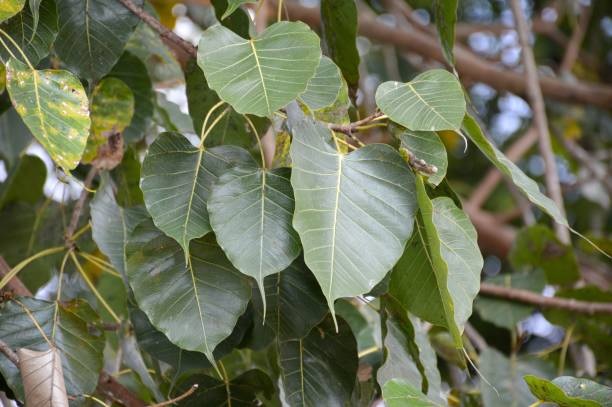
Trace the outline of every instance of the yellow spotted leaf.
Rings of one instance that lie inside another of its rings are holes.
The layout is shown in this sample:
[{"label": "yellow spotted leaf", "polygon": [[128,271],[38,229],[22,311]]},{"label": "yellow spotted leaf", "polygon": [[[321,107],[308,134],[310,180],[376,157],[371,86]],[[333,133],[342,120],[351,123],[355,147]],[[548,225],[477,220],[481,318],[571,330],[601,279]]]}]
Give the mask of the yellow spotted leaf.
[{"label": "yellow spotted leaf", "polygon": [[0,22],[4,21],[15,15],[20,12],[23,8],[25,4],[25,0],[0,0]]},{"label": "yellow spotted leaf", "polygon": [[66,170],[74,169],[77,165],[84,150],[89,133],[90,123],[88,99],[84,89],[77,77],[64,70],[36,70],[11,57],[8,63],[6,76],[8,93],[16,110],[32,133],[59,166]]}]

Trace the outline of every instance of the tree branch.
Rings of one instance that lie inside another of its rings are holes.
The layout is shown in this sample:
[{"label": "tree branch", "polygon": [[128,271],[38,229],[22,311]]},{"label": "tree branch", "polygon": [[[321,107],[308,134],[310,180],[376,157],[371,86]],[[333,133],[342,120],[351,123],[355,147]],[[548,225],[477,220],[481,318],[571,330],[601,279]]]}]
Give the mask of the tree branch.
[{"label": "tree branch", "polygon": [[581,7],[581,13],[577,24],[567,45],[559,70],[562,74],[571,72],[572,69],[579,55],[582,42],[587,31],[592,11],[592,7],[590,5],[585,7]]},{"label": "tree branch", "polygon": [[590,315],[599,314],[612,314],[612,303],[600,302],[590,302],[557,297],[546,297],[528,290],[505,287],[487,283],[481,283],[479,294],[491,297],[495,297],[532,305],[542,308],[549,308],[560,309],[577,313]]},{"label": "tree branch", "polygon": [[[16,296],[32,296],[32,294],[29,290],[21,281],[16,275],[7,283],[6,287],[13,292]],[[7,274],[12,270],[1,255],[0,257],[0,278],[4,277]]]},{"label": "tree branch", "polygon": [[98,385],[97,389],[106,396],[116,402],[128,407],[144,407],[145,403],[137,397],[110,375],[106,372],[102,371],[99,377]]},{"label": "tree branch", "polygon": [[345,134],[351,136],[356,131],[358,127],[368,124],[378,118],[384,115],[381,111],[377,111],[377,112],[363,119],[347,124],[341,124],[329,123],[328,126],[331,130]]},{"label": "tree branch", "polygon": [[0,341],[0,352],[4,354],[15,366],[19,368],[19,358],[17,354],[12,350],[8,344],[1,340]]},{"label": "tree branch", "polygon": [[[562,193],[555,158],[552,148],[548,124],[542,92],[539,82],[537,68],[533,52],[529,43],[529,30],[527,24],[521,5],[520,0],[511,0],[510,5],[513,11],[517,30],[522,50],[526,78],[527,92],[533,111],[534,123],[538,133],[539,139],[539,148],[545,164],[545,178],[547,190],[549,195],[556,204],[563,215],[565,216],[565,212]],[[566,244],[570,242],[570,237],[568,229],[565,226],[555,223],[554,227],[557,235],[560,241]]]}]

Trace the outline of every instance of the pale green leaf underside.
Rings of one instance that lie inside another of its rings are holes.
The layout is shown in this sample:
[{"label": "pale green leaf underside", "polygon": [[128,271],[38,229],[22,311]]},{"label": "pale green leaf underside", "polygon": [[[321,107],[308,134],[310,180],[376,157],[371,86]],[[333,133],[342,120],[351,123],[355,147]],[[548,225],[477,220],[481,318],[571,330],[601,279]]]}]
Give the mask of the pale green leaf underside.
[{"label": "pale green leaf underside", "polygon": [[446,175],[448,164],[448,160],[446,150],[444,145],[437,133],[432,131],[413,131],[409,130],[399,136],[403,147],[407,149],[414,154],[417,158],[425,160],[428,164],[435,165],[437,169],[436,173],[431,175],[427,178],[428,182],[436,186],[443,180]]},{"label": "pale green leaf underside", "polygon": [[378,107],[392,120],[411,130],[420,131],[458,130],[465,114],[466,105],[462,88],[456,77],[447,71],[439,69],[435,69],[423,73],[415,77],[411,82],[403,83],[391,81],[381,84],[378,88],[375,96]]},{"label": "pale green leaf underside", "polygon": [[210,222],[220,245],[234,266],[243,273],[255,278],[264,299],[264,277],[280,272],[288,267],[299,254],[301,248],[297,234],[291,224],[294,207],[293,193],[289,179],[289,168],[282,168],[268,171],[256,166],[241,165],[231,169],[220,177],[213,187],[207,204]]},{"label": "pale green leaf underside", "polygon": [[293,223],[301,238],[306,263],[317,279],[332,311],[334,300],[343,297],[351,297],[366,293],[381,281],[402,254],[406,241],[412,233],[416,204],[413,174],[398,153],[388,145],[372,144],[346,155],[337,152],[333,144],[331,132],[325,126],[310,119],[303,119],[292,127],[293,139],[290,152],[293,165],[291,181],[294,190],[296,206]]},{"label": "pale green leaf underside", "polygon": [[83,87],[78,79],[68,71],[60,70],[33,70],[19,61],[11,59],[7,65],[7,89],[16,110],[32,133],[59,166],[67,170],[73,169],[77,166],[86,144],[90,126],[90,122],[87,96]]},{"label": "pale green leaf underside", "polygon": [[258,1],[256,0],[228,0],[227,4],[227,8],[222,17],[220,18],[224,19],[226,18],[236,11],[241,5],[249,3],[255,3]]},{"label": "pale green leaf underside", "polygon": [[213,351],[218,344],[230,335],[239,317],[245,311],[251,295],[251,289],[247,279],[235,270],[215,241],[212,234],[191,242],[187,266],[184,254],[179,245],[155,228],[150,221],[145,221],[135,228],[129,240],[126,250],[128,279],[138,305],[147,315],[153,325],[167,336],[170,341],[183,349],[202,352],[214,364]]},{"label": "pale green leaf underside", "polygon": [[540,192],[539,188],[536,182],[530,178],[517,166],[501,152],[486,138],[475,119],[466,113],[462,128],[466,134],[489,160],[505,175],[509,177],[513,182],[526,196],[529,200],[553,218],[557,223],[569,227],[566,219],[556,204],[549,198]]},{"label": "pale green leaf underside", "polygon": [[6,20],[20,12],[23,8],[25,4],[25,0],[0,0],[0,22]]},{"label": "pale green leaf underside", "polygon": [[141,183],[145,204],[156,226],[169,236],[175,239],[187,254],[190,240],[203,236],[211,231],[206,204],[212,185],[220,174],[236,163],[255,163],[247,151],[234,146],[223,146],[206,149],[195,147],[183,135],[176,133],[163,133],[151,145],[143,162]]},{"label": "pale green leaf underside", "polygon": [[278,22],[269,27],[255,39],[246,40],[221,25],[215,25],[204,32],[198,48],[198,64],[204,72],[210,88],[216,91],[220,98],[231,105],[238,113],[271,116],[274,111],[283,107],[306,90],[308,82],[313,76],[319,64],[321,53],[318,36],[306,25],[300,22]]},{"label": "pale green leaf underside", "polygon": [[318,67],[315,74],[309,81],[305,92],[300,96],[300,100],[306,104],[311,111],[321,109],[332,105],[338,97],[343,84],[341,73],[339,69],[331,59],[325,56],[322,56]]},{"label": "pale green leaf underside", "polygon": [[405,380],[401,379],[394,379],[387,382],[383,387],[383,399],[386,406],[391,407],[441,407],[442,405],[433,402],[412,384]]}]

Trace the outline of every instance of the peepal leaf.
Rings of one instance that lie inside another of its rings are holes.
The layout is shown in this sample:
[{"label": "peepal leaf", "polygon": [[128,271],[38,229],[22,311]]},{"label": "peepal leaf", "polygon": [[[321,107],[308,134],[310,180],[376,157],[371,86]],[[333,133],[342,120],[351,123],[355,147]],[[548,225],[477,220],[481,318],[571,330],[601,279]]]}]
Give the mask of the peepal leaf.
[{"label": "peepal leaf", "polygon": [[612,388],[587,379],[567,376],[558,377],[551,381],[531,375],[526,375],[524,379],[533,395],[543,402],[554,403],[560,407],[608,407],[612,406]]},{"label": "peepal leaf", "polygon": [[318,36],[303,22],[283,22],[274,23],[255,39],[246,40],[225,27],[218,25],[211,27],[204,32],[198,48],[198,64],[204,72],[210,88],[216,91],[221,99],[230,104],[238,113],[262,116],[271,116],[273,112],[283,107],[302,93],[318,67],[321,55]]},{"label": "peepal leaf", "polygon": [[290,170],[286,168],[267,170],[255,165],[244,165],[235,167],[222,175],[213,186],[207,205],[210,223],[220,245],[234,266],[241,272],[254,278],[260,290],[264,306],[264,316],[266,306],[264,284],[264,277],[280,272],[288,267],[299,254],[300,250],[299,238],[291,225],[294,207],[293,193],[289,178]]},{"label": "peepal leaf", "polygon": [[305,92],[300,96],[300,100],[304,102],[312,112],[313,111],[332,105],[338,97],[343,84],[340,72],[338,68],[330,58],[322,56],[318,67],[315,74],[309,81]]},{"label": "peepal leaf", "polygon": [[[57,0],[57,8],[62,11],[59,15],[59,23],[60,29],[54,48],[60,58],[72,72],[76,73],[81,77],[94,81],[108,73],[118,60],[133,31],[140,19],[125,7],[118,7],[114,0]],[[135,3],[139,6],[143,5],[143,0],[136,0]]]},{"label": "peepal leaf", "polygon": [[441,69],[433,69],[425,72],[415,77],[411,82],[403,83],[392,81],[385,82],[378,87],[375,97],[378,106],[393,121],[411,130],[418,131],[459,130],[466,111],[466,105],[463,91],[459,82],[455,76],[449,72]]},{"label": "peepal leaf", "polygon": [[230,335],[240,315],[245,312],[251,293],[251,288],[246,278],[233,268],[211,234],[205,237],[191,242],[187,262],[181,247],[153,226],[149,220],[143,222],[132,231],[126,250],[128,279],[138,305],[146,314],[154,326],[166,335],[171,342],[183,349],[202,352],[214,364],[213,352],[218,344]]},{"label": "peepal leaf", "polygon": [[463,121],[462,129],[465,133],[487,158],[523,192],[529,200],[553,218],[558,223],[564,226],[569,227],[566,219],[556,204],[541,192],[536,182],[530,178],[517,166],[493,145],[486,137],[475,119],[467,113]]},{"label": "peepal leaf", "polygon": [[435,186],[439,185],[446,175],[448,164],[448,160],[445,146],[436,132],[430,131],[411,131],[409,130],[399,136],[401,142],[401,146],[407,149],[418,158],[425,160],[428,164],[435,165],[438,171],[427,178],[428,182]]},{"label": "peepal leaf", "polygon": [[442,407],[442,404],[437,404],[432,401],[419,390],[415,388],[412,384],[405,380],[401,379],[394,379],[387,382],[383,387],[383,399],[386,406],[391,407]]},{"label": "peepal leaf", "polygon": [[23,8],[25,4],[25,0],[0,0],[0,22],[6,20],[20,12]]},{"label": "peepal leaf", "polygon": [[7,65],[7,88],[16,110],[32,133],[50,155],[57,164],[66,170],[74,169],[77,165],[84,150],[89,132],[90,124],[87,95],[78,78],[67,71],[61,70],[34,70],[15,59],[10,59]]},{"label": "peepal leaf", "polygon": [[211,230],[206,205],[212,185],[223,172],[236,163],[255,163],[246,150],[233,146],[223,146],[207,149],[195,147],[183,135],[176,133],[162,133],[150,146],[143,162],[141,184],[146,206],[156,226],[169,236],[177,240],[187,255],[190,240],[203,236]]},{"label": "peepal leaf", "polygon": [[290,151],[293,166],[291,181],[295,195],[295,211],[293,224],[300,236],[304,249],[305,262],[318,280],[332,312],[336,298],[355,296],[369,292],[390,270],[402,254],[406,241],[412,233],[416,207],[414,175],[397,152],[388,145],[372,144],[346,155],[337,151],[333,144],[331,131],[325,126],[306,117],[292,126],[293,140]]},{"label": "peepal leaf", "polygon": [[25,396],[25,403],[29,406],[47,405],[61,407],[68,407],[69,404],[65,387],[61,359],[59,352],[54,347],[45,351],[37,351],[21,348],[17,352]]}]

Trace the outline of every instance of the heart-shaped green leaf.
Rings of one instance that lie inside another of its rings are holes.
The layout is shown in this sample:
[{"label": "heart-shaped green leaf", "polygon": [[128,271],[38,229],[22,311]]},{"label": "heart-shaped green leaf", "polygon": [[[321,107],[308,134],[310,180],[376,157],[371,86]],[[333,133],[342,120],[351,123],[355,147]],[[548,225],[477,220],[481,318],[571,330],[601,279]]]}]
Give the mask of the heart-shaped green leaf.
[{"label": "heart-shaped green leaf", "polygon": [[300,100],[306,104],[311,111],[314,111],[332,105],[338,97],[343,84],[341,74],[339,69],[329,57],[322,56],[318,67],[315,74],[309,81],[305,92],[300,96]]},{"label": "heart-shaped green leaf", "polygon": [[198,64],[204,72],[210,88],[216,91],[221,99],[227,102],[238,112],[244,114],[248,113],[260,116],[271,116],[273,112],[283,107],[305,91],[309,80],[314,76],[319,63],[321,55],[318,36],[306,25],[300,22],[279,22],[270,26],[255,39],[246,40],[221,25],[215,25],[204,32],[198,48]]},{"label": "heart-shaped green leaf", "polygon": [[378,88],[375,96],[378,107],[392,120],[411,130],[420,131],[459,130],[466,111],[466,105],[463,91],[459,82],[455,76],[446,70],[434,69],[423,73],[415,77],[411,82],[403,83],[391,81],[381,84]]},{"label": "heart-shaped green leaf", "polygon": [[61,70],[34,70],[15,59],[10,59],[7,68],[7,88],[15,109],[23,119],[29,129],[58,165],[67,170],[75,169],[84,150],[89,132],[90,124],[87,95],[78,78],[67,71]]},{"label": "heart-shaped green leaf", "polygon": [[301,248],[297,234],[291,225],[294,208],[294,200],[289,177],[290,171],[286,167],[269,171],[254,165],[249,166],[243,165],[232,168],[220,177],[213,187],[207,205],[210,223],[220,245],[234,266],[243,273],[256,279],[264,304],[264,315],[266,304],[265,300],[264,277],[280,272],[288,267],[299,254]]},{"label": "heart-shaped green leaf", "polygon": [[126,250],[128,279],[138,305],[147,315],[153,325],[162,332],[175,344],[183,349],[202,352],[214,364],[213,352],[218,344],[230,335],[240,315],[244,313],[251,295],[251,290],[248,280],[233,268],[211,234],[203,238],[192,241],[186,263],[182,248],[155,227],[148,219],[136,227],[130,236]]},{"label": "heart-shaped green leaf", "polygon": [[146,206],[156,225],[165,233],[176,240],[187,254],[191,239],[200,237],[211,231],[206,205],[212,185],[225,170],[237,163],[255,163],[247,151],[234,146],[223,146],[207,149],[195,147],[183,135],[176,133],[162,133],[150,146],[143,162],[141,184]]},{"label": "heart-shaped green leaf", "polygon": [[293,140],[290,152],[293,165],[291,180],[295,195],[296,208],[293,223],[300,236],[304,249],[305,262],[315,275],[333,313],[335,298],[350,297],[366,293],[382,280],[402,254],[406,241],[412,233],[416,206],[414,175],[397,151],[387,145],[377,144],[368,145],[347,155],[340,153],[334,145],[332,133],[327,127],[310,119],[306,118],[292,125]]}]

